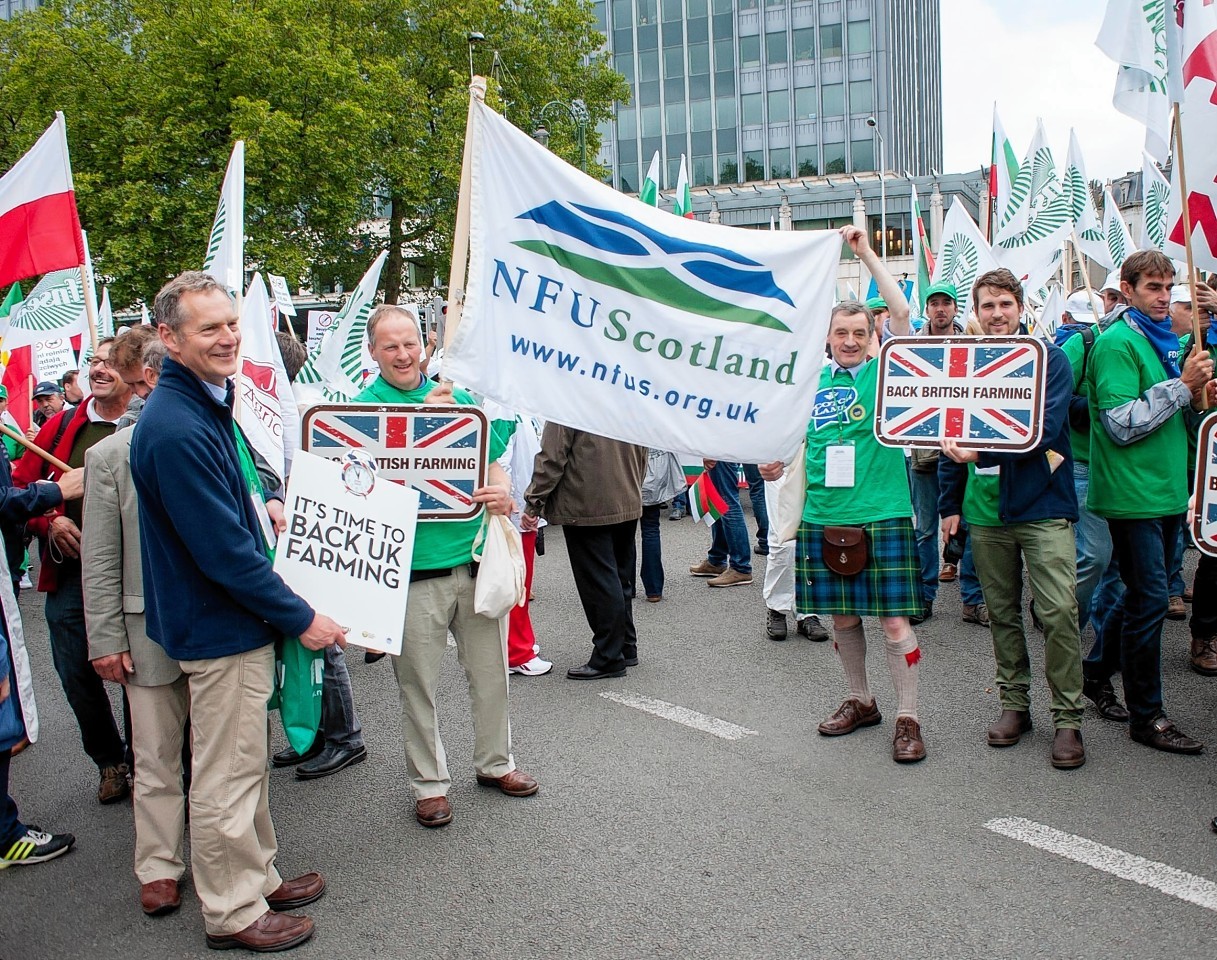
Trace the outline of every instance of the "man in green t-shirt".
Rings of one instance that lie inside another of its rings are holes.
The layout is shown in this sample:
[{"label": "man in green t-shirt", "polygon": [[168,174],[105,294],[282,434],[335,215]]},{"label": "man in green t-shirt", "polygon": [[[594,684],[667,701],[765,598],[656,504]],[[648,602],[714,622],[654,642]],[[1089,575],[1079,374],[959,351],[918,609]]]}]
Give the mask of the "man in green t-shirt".
[{"label": "man in green t-shirt", "polygon": [[[475,563],[472,549],[483,517],[463,521],[421,520],[416,527],[402,654],[392,660],[400,691],[404,744],[418,822],[427,827],[442,827],[453,819],[447,795],[452,783],[438,732],[435,698],[449,631],[455,637],[459,659],[469,683],[475,737],[474,760],[477,782],[518,798],[538,792],[537,780],[515,767],[510,744],[505,622],[488,618],[474,611]],[[368,352],[380,368],[380,376],[354,399],[361,403],[451,403],[475,405],[474,398],[465,391],[435,384],[421,372],[423,346],[418,320],[406,307],[385,304],[373,309],[367,324]],[[493,514],[507,515],[512,509],[509,480],[497,461],[506,448],[506,435],[492,429],[486,485],[475,489],[472,498]]]},{"label": "man in green t-shirt", "polygon": [[1169,302],[1175,267],[1163,253],[1151,250],[1134,253],[1121,266],[1121,286],[1130,306],[1094,343],[1086,378],[1091,423],[1089,509],[1107,520],[1125,593],[1106,620],[1083,667],[1088,689],[1109,685],[1116,670],[1121,672],[1130,720],[1130,736],[1139,743],[1168,752],[1199,754],[1204,744],[1182,733],[1164,713],[1161,678],[1161,634],[1168,607],[1168,562],[1188,503],[1187,442],[1183,409],[1199,405],[1207,390],[1211,396],[1214,362],[1207,354],[1195,350],[1179,370],[1179,340],[1169,321]]},{"label": "man in green t-shirt", "polygon": [[[1045,635],[1045,669],[1051,693],[1051,709],[1055,732],[1050,761],[1058,770],[1083,766],[1086,757],[1080,730],[1082,682],[1077,613],[1073,524],[1078,519],[1068,416],[1073,384],[1072,368],[1061,348],[1047,345],[1041,442],[1033,449],[1021,452],[964,450],[955,441],[943,440],[944,457],[940,463],[942,532],[945,540],[957,533],[961,517],[968,522],[975,563],[989,611],[1001,715],[986,733],[992,747],[1013,746],[1031,729],[1030,698],[1031,669],[1021,610],[1024,559]],[[983,335],[1008,337],[1022,333],[1023,285],[1008,269],[1000,268],[981,275],[974,284],[972,301]]]}]

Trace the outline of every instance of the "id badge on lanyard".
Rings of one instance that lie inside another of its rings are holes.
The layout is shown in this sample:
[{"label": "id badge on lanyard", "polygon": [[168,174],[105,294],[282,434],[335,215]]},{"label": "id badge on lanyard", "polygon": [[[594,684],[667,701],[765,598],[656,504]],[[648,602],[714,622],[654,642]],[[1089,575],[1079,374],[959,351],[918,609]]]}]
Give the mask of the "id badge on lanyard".
[{"label": "id badge on lanyard", "polygon": [[844,440],[837,444],[829,445],[826,449],[825,486],[829,488],[851,488],[855,486],[855,446],[852,440]]}]

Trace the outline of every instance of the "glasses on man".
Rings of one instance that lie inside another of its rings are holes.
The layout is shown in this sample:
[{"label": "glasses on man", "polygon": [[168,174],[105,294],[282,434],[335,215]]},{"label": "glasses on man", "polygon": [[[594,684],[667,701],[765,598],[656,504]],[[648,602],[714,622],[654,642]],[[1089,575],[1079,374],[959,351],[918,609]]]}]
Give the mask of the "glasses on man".
[{"label": "glasses on man", "polygon": [[90,369],[104,366],[110,369],[113,369],[109,363],[108,359],[95,356],[89,359],[88,365]]}]

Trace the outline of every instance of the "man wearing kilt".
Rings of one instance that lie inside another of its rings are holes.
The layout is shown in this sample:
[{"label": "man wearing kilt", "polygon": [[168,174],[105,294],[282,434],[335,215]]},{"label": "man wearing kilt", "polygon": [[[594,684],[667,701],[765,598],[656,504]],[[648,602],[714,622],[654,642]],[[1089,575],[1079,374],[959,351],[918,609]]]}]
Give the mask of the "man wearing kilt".
[{"label": "man wearing kilt", "polygon": [[[832,613],[835,646],[845,673],[849,696],[818,729],[823,736],[840,736],[881,722],[882,717],[868,684],[863,616],[879,616],[884,636],[887,663],[898,698],[892,759],[901,763],[917,762],[926,756],[917,710],[919,647],[908,617],[922,614],[924,606],[909,484],[902,450],[881,446],[873,433],[878,364],[866,355],[876,326],[873,314],[861,303],[847,300],[833,308],[828,337],[830,358],[822,370],[813,415],[807,431],[805,462],[807,487],[803,517],[797,537],[796,580],[798,612]],[[888,327],[895,336],[909,333],[906,299],[858,227],[842,227],[842,237],[875,278],[880,293],[892,309]],[[826,547],[825,537],[839,527],[861,529],[867,553],[863,568],[846,575],[829,568],[838,550]],[[778,479],[785,469],[778,461],[760,469],[766,480]]]}]

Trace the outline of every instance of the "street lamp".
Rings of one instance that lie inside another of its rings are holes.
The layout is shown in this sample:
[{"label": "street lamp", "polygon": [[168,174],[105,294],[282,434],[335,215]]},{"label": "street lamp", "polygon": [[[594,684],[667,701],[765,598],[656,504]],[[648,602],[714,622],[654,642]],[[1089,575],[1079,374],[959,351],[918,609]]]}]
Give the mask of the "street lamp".
[{"label": "street lamp", "polygon": [[879,140],[879,167],[881,198],[881,241],[882,247],[881,258],[885,263],[887,259],[888,242],[886,224],[885,145],[884,139],[878,127],[877,120],[873,115],[866,119],[865,123],[873,129]]},{"label": "street lamp", "polygon": [[560,108],[565,111],[575,126],[580,168],[583,172],[587,173],[586,134],[590,116],[582,99],[575,99],[570,104],[557,100],[549,101],[537,113],[538,121],[532,137],[544,147],[548,147],[549,131],[544,122],[545,114],[553,108]]},{"label": "street lamp", "polygon": [[475,45],[481,44],[485,41],[485,37],[483,33],[476,31],[470,31],[467,35],[468,52],[470,73],[471,79],[475,76],[474,69],[473,53]]}]

